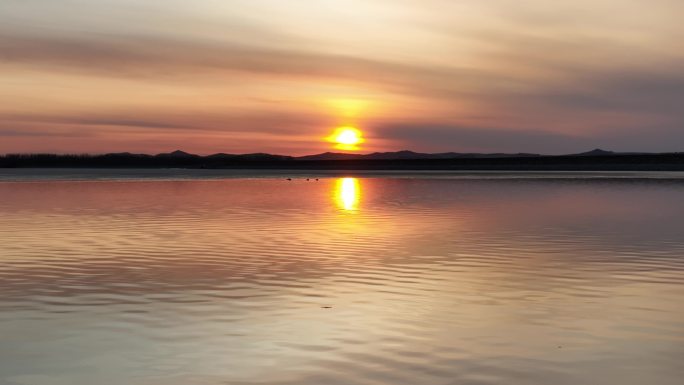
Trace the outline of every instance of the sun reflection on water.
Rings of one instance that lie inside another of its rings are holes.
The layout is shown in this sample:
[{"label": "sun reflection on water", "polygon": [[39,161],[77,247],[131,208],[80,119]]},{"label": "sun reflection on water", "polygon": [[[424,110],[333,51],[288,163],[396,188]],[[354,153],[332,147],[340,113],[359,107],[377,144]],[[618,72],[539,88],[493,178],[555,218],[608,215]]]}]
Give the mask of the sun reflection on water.
[{"label": "sun reflection on water", "polygon": [[339,178],[336,182],[334,193],[335,200],[339,208],[346,211],[354,211],[358,210],[361,192],[359,182],[357,178],[346,177],[348,178]]}]

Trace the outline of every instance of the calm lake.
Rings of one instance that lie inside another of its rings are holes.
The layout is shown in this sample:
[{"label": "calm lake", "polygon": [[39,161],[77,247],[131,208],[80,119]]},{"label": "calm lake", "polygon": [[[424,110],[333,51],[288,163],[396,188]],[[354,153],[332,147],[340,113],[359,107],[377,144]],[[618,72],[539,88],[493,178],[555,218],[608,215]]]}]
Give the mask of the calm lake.
[{"label": "calm lake", "polygon": [[58,171],[7,170],[0,172],[0,385],[229,385],[262,384],[317,385],[359,384],[422,385],[490,384],[591,385],[682,384],[684,374],[684,178],[682,174],[632,173],[469,173],[327,175],[212,171]]}]

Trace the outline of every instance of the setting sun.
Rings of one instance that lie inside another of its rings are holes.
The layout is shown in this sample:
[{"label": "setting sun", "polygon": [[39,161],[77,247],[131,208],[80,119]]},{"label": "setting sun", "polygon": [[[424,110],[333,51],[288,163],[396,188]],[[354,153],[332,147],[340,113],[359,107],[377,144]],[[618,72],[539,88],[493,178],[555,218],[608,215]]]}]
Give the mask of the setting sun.
[{"label": "setting sun", "polygon": [[335,148],[342,150],[354,151],[359,149],[358,145],[365,141],[362,136],[362,132],[358,129],[354,127],[348,126],[344,126],[336,129],[327,139],[329,141],[336,144]]}]

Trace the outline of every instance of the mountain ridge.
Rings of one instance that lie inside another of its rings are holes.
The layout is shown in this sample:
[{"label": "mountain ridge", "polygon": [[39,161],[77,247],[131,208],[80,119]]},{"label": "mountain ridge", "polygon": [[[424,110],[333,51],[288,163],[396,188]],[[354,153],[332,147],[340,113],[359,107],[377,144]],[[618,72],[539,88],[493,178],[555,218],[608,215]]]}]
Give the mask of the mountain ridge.
[{"label": "mountain ridge", "polygon": [[[257,153],[237,154],[219,153],[203,156],[178,150],[168,153],[162,153],[151,156],[160,157],[173,157],[177,158],[200,157],[211,159],[258,160],[284,160],[307,161],[334,160],[402,160],[437,159],[482,158],[515,158],[540,157],[585,156],[634,155],[647,154],[656,154],[641,152],[616,152],[596,148],[586,152],[557,155],[548,155],[533,153],[494,153],[454,152],[424,153],[407,150],[384,152],[376,152],[364,154],[337,152],[327,152],[316,154],[300,156],[294,156],[265,153]],[[117,153],[104,154],[107,155],[137,155],[146,156],[143,154]]]},{"label": "mountain ridge", "polygon": [[418,153],[406,150],[394,152],[379,152],[368,154],[327,153],[298,157],[262,153],[242,154],[219,153],[206,156],[191,154],[180,150],[154,155],[123,153],[114,153],[97,155],[17,154],[0,155],[0,168],[162,168],[229,169],[334,170],[338,171],[349,170],[482,170],[597,171],[684,171],[684,152],[653,154],[617,153],[598,149],[583,153],[567,155],[512,154],[496,153],[485,154],[473,153],[438,153],[434,154]]}]

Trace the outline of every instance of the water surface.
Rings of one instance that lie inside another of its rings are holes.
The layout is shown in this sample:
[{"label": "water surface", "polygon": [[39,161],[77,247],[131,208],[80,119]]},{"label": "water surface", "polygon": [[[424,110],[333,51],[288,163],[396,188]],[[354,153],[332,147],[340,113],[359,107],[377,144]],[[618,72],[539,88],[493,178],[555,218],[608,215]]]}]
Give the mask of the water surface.
[{"label": "water surface", "polygon": [[682,384],[684,365],[684,180],[653,174],[469,174],[344,178],[297,174],[291,182],[282,175],[231,174],[208,179],[167,174],[150,181],[131,171],[133,177],[117,178],[115,173],[96,182],[87,176],[30,177],[6,176],[0,186],[0,385],[348,384]]}]

